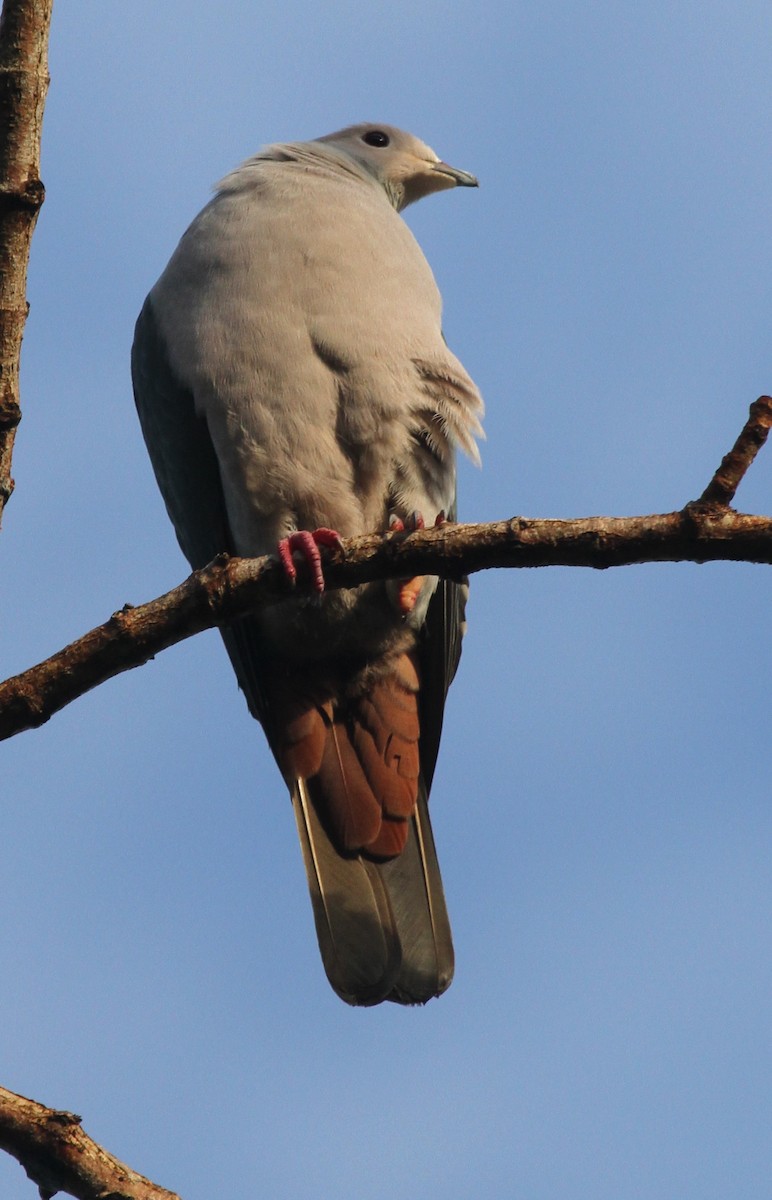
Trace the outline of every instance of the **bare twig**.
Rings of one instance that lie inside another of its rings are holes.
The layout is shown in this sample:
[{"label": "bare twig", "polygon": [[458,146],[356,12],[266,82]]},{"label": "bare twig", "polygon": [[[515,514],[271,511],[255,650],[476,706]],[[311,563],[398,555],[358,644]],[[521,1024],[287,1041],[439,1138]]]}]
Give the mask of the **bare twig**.
[{"label": "bare twig", "polygon": [[766,440],[772,423],[772,397],[764,395],[756,400],[750,407],[749,417],[733,448],[723,459],[721,464],[697,504],[715,504],[727,506],[731,503],[743,477]]},{"label": "bare twig", "polygon": [[132,1170],[92,1140],[83,1130],[78,1116],[50,1108],[0,1087],[0,1148],[15,1158],[38,1187],[41,1200],[49,1200],[58,1192],[64,1192],[81,1200],[180,1200],[179,1196],[155,1184]]},{"label": "bare twig", "polygon": [[[406,535],[370,536],[348,541],[325,562],[325,577],[329,588],[350,587],[375,579],[402,578],[431,572],[451,579],[492,567],[582,566],[596,568],[676,560],[700,562],[727,560],[772,564],[772,518],[739,514],[729,509],[691,505],[682,511],[645,517],[580,519],[571,521],[514,519],[487,525],[447,525]],[[69,702],[114,675],[141,664],[161,650],[204,629],[223,624],[267,604],[278,602],[289,594],[279,567],[270,559],[241,559],[222,556],[162,597],[137,607],[128,606],[47,660],[0,685],[0,739],[42,724]]]},{"label": "bare twig", "polygon": [[39,177],[42,118],[48,85],[47,50],[53,0],[5,0],[0,17],[0,520],[13,488],[11,465],[15,433],[21,417],[19,394],[19,365],[22,336],[27,315],[26,282],[31,239],[45,191]]}]

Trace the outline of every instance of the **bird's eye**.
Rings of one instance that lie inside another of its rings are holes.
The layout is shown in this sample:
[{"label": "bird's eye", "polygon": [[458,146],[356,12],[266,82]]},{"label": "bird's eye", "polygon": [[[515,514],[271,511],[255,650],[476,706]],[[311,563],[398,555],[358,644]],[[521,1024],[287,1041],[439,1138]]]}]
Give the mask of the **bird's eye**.
[{"label": "bird's eye", "polygon": [[389,136],[381,130],[372,130],[362,135],[362,140],[367,144],[371,146],[380,148],[388,146],[390,142]]}]

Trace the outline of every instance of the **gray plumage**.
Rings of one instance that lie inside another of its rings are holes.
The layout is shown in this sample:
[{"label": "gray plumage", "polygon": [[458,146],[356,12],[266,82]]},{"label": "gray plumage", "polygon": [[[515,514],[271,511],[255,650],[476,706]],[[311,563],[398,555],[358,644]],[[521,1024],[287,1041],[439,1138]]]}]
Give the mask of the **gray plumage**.
[{"label": "gray plumage", "polygon": [[[422,142],[390,126],[358,125],[316,141],[270,146],[222,180],[213,199],[188,229],[139,315],[132,356],[135,398],[150,457],[181,547],[194,569],[221,552],[262,556],[298,529],[334,528],[344,537],[388,528],[390,520],[455,514],[455,448],[476,459],[482,403],[474,384],[443,341],[439,293],[425,258],[398,211],[424,194],[477,181],[441,162]],[[223,630],[223,637],[252,714],[260,720],[289,787],[296,816],[325,969],[334,988],[348,1003],[423,1002],[447,988],[453,972],[452,943],[427,808],[446,694],[460,654],[465,588],[428,577],[410,586],[375,584],[313,600],[296,597]]]}]

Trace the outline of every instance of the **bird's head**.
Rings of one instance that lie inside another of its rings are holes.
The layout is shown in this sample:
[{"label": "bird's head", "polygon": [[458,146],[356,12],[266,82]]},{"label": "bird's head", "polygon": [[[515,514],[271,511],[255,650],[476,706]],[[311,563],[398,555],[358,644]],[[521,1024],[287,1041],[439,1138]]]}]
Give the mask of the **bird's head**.
[{"label": "bird's head", "polygon": [[362,123],[316,139],[320,143],[325,144],[346,155],[363,168],[383,186],[398,212],[425,195],[459,186],[478,187],[478,180],[469,173],[453,167],[441,160],[429,146],[410,134],[389,125]]}]

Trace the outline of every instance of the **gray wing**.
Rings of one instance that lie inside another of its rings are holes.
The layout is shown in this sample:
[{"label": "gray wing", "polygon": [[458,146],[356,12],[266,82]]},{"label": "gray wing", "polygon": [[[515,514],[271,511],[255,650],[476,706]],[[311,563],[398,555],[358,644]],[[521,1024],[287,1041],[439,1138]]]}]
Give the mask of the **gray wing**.
[{"label": "gray wing", "polygon": [[[465,612],[469,589],[467,578],[458,583],[441,579],[431,600],[419,642],[419,659],[422,684],[419,699],[419,709],[421,729],[421,759],[422,771],[428,793],[431,787],[440,741],[446,697],[458,667],[465,628]],[[456,502],[447,518],[452,522],[456,520]]]},{"label": "gray wing", "polygon": [[[153,309],[152,298],[148,296],[136,324],[131,363],[135,401],[142,429],[157,481],[181,548],[193,569],[202,568],[221,552],[232,553],[233,549],[217,458],[205,419],[196,414],[193,395],[177,379],[172,369]],[[264,714],[260,682],[260,638],[254,622],[242,620],[220,631],[252,715],[262,722]]]},{"label": "gray wing", "polygon": [[183,552],[194,569],[204,566],[218,554],[229,549],[228,525],[218,463],[205,420],[196,414],[192,394],[182,386],[173,374],[153,310],[152,299],[148,297],[136,323],[131,362],[135,401],[143,433],[158,484]]}]

